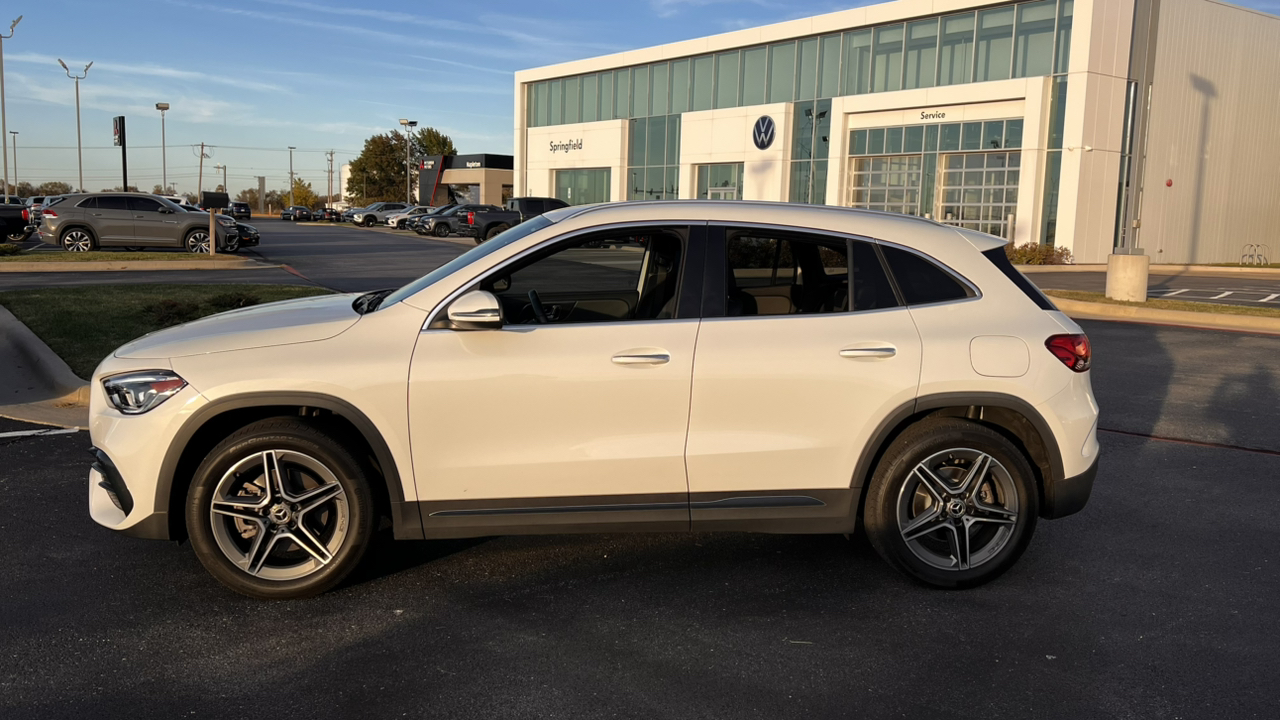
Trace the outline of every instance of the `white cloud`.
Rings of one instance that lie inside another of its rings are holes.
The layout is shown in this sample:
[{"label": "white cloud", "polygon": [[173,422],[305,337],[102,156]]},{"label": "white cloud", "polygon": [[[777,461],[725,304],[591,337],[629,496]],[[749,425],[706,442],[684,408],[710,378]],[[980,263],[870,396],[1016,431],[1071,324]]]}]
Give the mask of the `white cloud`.
[{"label": "white cloud", "polygon": [[[268,92],[283,92],[287,90],[282,86],[250,80],[234,79],[217,75],[156,65],[122,63],[108,60],[94,62],[89,72],[94,76],[106,72],[153,77],[232,86],[241,89]],[[10,53],[5,58],[12,62],[45,65],[61,69],[55,56],[36,53]],[[88,61],[75,60],[66,62],[76,74]]]}]

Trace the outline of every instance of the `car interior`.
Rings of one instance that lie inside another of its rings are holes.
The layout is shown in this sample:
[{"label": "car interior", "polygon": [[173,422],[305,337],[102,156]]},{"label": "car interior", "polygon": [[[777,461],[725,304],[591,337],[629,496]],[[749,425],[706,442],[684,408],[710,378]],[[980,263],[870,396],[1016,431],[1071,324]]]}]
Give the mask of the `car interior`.
[{"label": "car interior", "polygon": [[672,229],[640,230],[628,229],[608,234],[596,235],[554,247],[512,269],[482,281],[479,287],[495,294],[501,305],[505,322],[509,324],[562,324],[674,318],[686,233]]},{"label": "car interior", "polygon": [[[757,230],[729,234],[726,241],[726,316],[817,314],[867,310],[896,307],[899,303],[874,246],[870,243],[855,241],[848,243],[832,239],[763,236]],[[848,257],[851,246],[853,256],[851,264]],[[854,281],[850,295],[850,274]]]}]

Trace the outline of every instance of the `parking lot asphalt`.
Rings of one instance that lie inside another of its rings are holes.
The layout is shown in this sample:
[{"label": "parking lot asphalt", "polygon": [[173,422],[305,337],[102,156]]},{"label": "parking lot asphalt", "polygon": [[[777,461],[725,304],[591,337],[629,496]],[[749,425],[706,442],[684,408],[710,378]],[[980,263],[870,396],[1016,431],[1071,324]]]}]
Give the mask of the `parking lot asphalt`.
[{"label": "parking lot asphalt", "polygon": [[[265,604],[231,594],[205,574],[187,546],[119,537],[93,524],[86,512],[87,434],[0,439],[0,537],[0,648],[0,716],[8,718],[345,717],[549,718],[611,717],[806,718],[1272,718],[1280,698],[1280,657],[1273,648],[1280,631],[1280,498],[1275,480],[1280,474],[1278,337],[1086,321],[1095,349],[1094,384],[1102,410],[1103,461],[1092,501],[1078,516],[1041,522],[1029,550],[1008,574],[981,589],[952,593],[920,587],[893,573],[858,537],[676,534],[503,537],[471,541],[380,542],[366,566],[346,585],[314,600]],[[25,427],[6,422],[0,434]]]},{"label": "parking lot asphalt", "polygon": [[[1179,274],[1150,274],[1148,284],[1148,297],[1154,299],[1168,298],[1174,300],[1280,308],[1280,275],[1273,274],[1225,273],[1216,276],[1183,273]],[[1105,292],[1106,272],[1039,272],[1026,275],[1040,288],[1072,291]]]}]

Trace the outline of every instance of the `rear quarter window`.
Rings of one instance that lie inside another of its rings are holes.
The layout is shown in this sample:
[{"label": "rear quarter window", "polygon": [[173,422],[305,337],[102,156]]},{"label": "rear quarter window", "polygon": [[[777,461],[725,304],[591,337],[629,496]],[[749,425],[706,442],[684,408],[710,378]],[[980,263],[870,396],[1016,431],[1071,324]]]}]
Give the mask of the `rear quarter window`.
[{"label": "rear quarter window", "polygon": [[1049,298],[1025,276],[1013,266],[1006,253],[1004,247],[999,247],[982,253],[1030,299],[1042,310],[1058,310]]},{"label": "rear quarter window", "polygon": [[975,296],[973,292],[950,272],[920,255],[890,246],[881,246],[882,251],[905,302],[908,306],[932,304],[960,300]]}]

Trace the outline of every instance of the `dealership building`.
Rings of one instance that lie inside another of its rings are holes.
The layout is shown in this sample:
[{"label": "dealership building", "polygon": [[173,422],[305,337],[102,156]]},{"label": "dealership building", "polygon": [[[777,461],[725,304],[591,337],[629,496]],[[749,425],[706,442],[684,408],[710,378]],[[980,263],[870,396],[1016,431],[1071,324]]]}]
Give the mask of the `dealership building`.
[{"label": "dealership building", "polygon": [[1069,247],[1078,263],[1106,262],[1108,254],[1142,252],[1163,263],[1237,262],[1250,252],[1280,254],[1280,143],[1273,128],[1280,111],[1280,17],[1209,0],[1042,0],[996,3],[971,0],[900,0],[829,14],[516,73],[514,194],[556,197],[574,204],[630,200],[711,198],[817,203],[919,215],[1014,239]]}]

